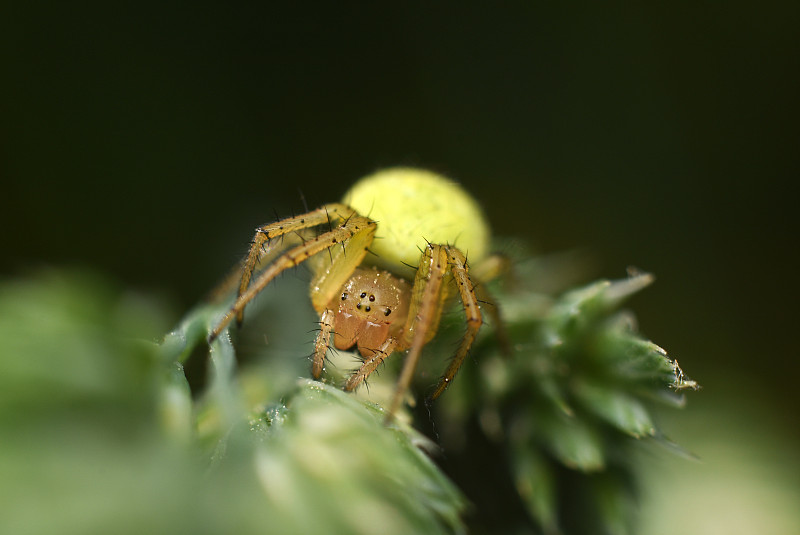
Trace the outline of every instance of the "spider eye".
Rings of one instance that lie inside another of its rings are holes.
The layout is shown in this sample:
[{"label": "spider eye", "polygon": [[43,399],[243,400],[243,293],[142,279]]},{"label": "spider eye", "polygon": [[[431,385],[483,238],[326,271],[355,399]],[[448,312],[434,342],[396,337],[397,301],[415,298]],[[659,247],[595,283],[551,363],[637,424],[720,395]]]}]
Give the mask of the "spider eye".
[{"label": "spider eye", "polygon": [[348,296],[349,295],[345,292],[346,293],[342,293],[341,298],[341,300],[346,300]]},{"label": "spider eye", "polygon": [[384,313],[385,316],[389,316],[392,311],[390,310],[392,309],[387,308]]},{"label": "spider eye", "polygon": [[362,292],[360,295],[361,299],[362,298],[366,297],[366,292]]},{"label": "spider eye", "polygon": [[375,297],[374,295],[370,295],[369,297],[369,301],[373,302],[375,301]]},{"label": "spider eye", "polygon": [[368,312],[372,309],[371,308],[368,304],[365,308],[365,311]]}]

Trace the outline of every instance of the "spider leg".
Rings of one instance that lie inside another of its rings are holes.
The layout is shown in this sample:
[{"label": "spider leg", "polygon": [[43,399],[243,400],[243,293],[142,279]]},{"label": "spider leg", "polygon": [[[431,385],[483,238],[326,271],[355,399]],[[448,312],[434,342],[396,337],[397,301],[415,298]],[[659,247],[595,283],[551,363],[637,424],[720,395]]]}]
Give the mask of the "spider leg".
[{"label": "spider leg", "polygon": [[479,301],[489,305],[485,309],[491,319],[491,325],[494,331],[501,350],[504,355],[510,355],[512,352],[510,339],[502,315],[501,307],[488,289],[482,283],[499,277],[509,272],[511,268],[509,258],[500,254],[494,254],[479,263],[475,268],[471,269],[471,279],[479,281],[478,285],[473,287]]},{"label": "spider leg", "polygon": [[[247,261],[250,254],[235,264],[224,277],[206,296],[206,301],[213,303],[218,303],[227,299],[233,290],[239,289]],[[276,258],[282,252],[290,247],[308,240],[308,235],[303,232],[311,229],[304,229],[280,237],[280,242],[276,248],[268,244],[262,245],[260,253],[255,261],[254,268],[251,273],[256,271]]]},{"label": "spider leg", "polygon": [[[298,265],[314,255],[341,243],[344,247],[334,256],[338,258],[347,252],[346,260],[334,262],[328,271],[323,285],[319,283],[320,277],[317,277],[312,285],[312,303],[317,311],[322,313],[333,295],[361,261],[366,254],[366,247],[371,243],[376,227],[376,223],[357,214],[351,209],[343,205],[331,204],[308,214],[292,218],[263,227],[258,230],[244,267],[239,295],[228,312],[224,315],[208,336],[209,341],[216,339],[227,326],[236,318],[241,317],[245,306],[277,276],[287,269]],[[254,269],[258,261],[260,248],[269,239],[302,229],[327,223],[333,219],[342,221],[329,230],[290,249],[265,268],[254,281],[250,281]]]},{"label": "spider leg", "polygon": [[452,247],[447,247],[448,262],[451,267],[454,278],[456,282],[464,309],[467,329],[458,349],[440,380],[436,389],[430,397],[432,401],[443,393],[458,371],[475,339],[483,321],[477,298],[468,273],[466,258],[460,250]]},{"label": "spider leg", "polygon": [[320,329],[315,340],[314,351],[312,358],[312,376],[317,380],[321,375],[323,370],[325,357],[328,350],[330,337],[333,331],[334,318],[335,312],[327,307],[323,312],[320,318]]},{"label": "spider leg", "polygon": [[435,331],[430,329],[431,325],[437,324],[441,313],[441,297],[442,283],[448,264],[446,248],[440,245],[429,244],[424,251],[423,256],[419,264],[412,291],[412,301],[403,334],[402,346],[410,348],[405,360],[386,418],[387,423],[391,420],[401,404],[404,395],[410,384],[421,354],[422,348],[433,335]]},{"label": "spider leg", "polygon": [[511,355],[512,351],[510,339],[505,323],[503,319],[500,307],[497,303],[491,292],[482,286],[477,286],[474,290],[480,302],[488,305],[485,309],[490,318],[492,329],[493,329],[501,351],[503,355],[507,356]]},{"label": "spider leg", "polygon": [[[311,212],[277,221],[257,228],[248,254],[243,263],[240,282],[237,297],[241,297],[246,292],[252,277],[253,273],[261,259],[269,250],[271,241],[275,238],[280,237],[312,227],[330,223],[332,219],[346,219],[353,216],[355,212],[347,206],[336,204],[329,204]],[[243,319],[243,308],[237,315],[237,322],[241,323]]]},{"label": "spider leg", "polygon": [[381,363],[396,350],[399,342],[396,338],[390,337],[385,341],[372,357],[368,358],[362,365],[347,381],[344,388],[345,391],[351,391],[357,388],[370,374],[374,372]]}]

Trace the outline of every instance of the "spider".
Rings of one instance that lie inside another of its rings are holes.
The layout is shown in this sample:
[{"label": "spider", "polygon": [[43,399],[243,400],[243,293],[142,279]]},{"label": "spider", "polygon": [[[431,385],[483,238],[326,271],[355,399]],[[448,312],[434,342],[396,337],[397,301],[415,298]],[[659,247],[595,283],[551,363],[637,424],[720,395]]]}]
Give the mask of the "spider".
[{"label": "spider", "polygon": [[[394,352],[408,351],[386,417],[389,422],[398,409],[411,382],[423,348],[435,336],[446,301],[457,292],[465,313],[466,333],[429,399],[434,400],[444,392],[460,368],[483,322],[478,296],[470,274],[470,265],[474,262],[480,279],[494,277],[499,270],[497,258],[488,255],[489,227],[476,201],[457,184],[435,173],[415,168],[390,168],[361,179],[345,194],[343,203],[332,203],[310,212],[258,227],[242,269],[237,299],[209,334],[209,342],[217,338],[235,318],[241,324],[245,306],[284,270],[308,261],[313,273],[310,288],[311,303],[321,319],[312,357],[312,376],[318,380],[322,374],[331,336],[335,348],[345,350],[356,346],[363,363],[346,381],[344,390],[353,391]],[[276,248],[282,253],[257,272],[262,260]]]}]

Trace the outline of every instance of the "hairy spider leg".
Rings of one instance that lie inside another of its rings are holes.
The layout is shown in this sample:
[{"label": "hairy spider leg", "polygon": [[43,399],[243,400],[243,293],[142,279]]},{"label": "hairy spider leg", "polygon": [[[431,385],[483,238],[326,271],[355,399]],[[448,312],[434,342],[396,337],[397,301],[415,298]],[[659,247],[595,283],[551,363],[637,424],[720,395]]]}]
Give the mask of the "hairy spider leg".
[{"label": "hairy spider leg", "polygon": [[312,357],[312,375],[316,380],[321,376],[324,366],[325,357],[329,348],[329,342],[334,326],[335,311],[327,307],[320,316],[320,329],[317,335],[314,346],[314,351]]},{"label": "hairy spider leg", "polygon": [[[357,215],[350,207],[336,203],[331,203],[311,212],[297,216],[288,218],[258,227],[252,241],[250,250],[243,264],[240,283],[237,297],[241,297],[246,292],[255,269],[273,239],[309,228],[325,224],[331,225],[335,222]],[[237,315],[237,321],[241,323],[243,316],[243,308]]]},{"label": "hairy spider leg", "polygon": [[[307,233],[310,229],[302,229],[279,237],[275,244],[264,242],[255,264],[253,272],[258,271],[288,249],[308,240],[311,235]],[[206,301],[213,303],[218,303],[229,298],[232,291],[239,288],[249,255],[234,265],[219,283],[207,294]]]},{"label": "hairy spider leg", "polygon": [[455,280],[464,309],[467,329],[458,349],[440,380],[436,389],[431,395],[429,399],[434,400],[442,394],[457,373],[475,339],[483,321],[480,309],[473,285],[468,274],[468,268],[466,259],[463,253],[455,248],[447,247],[447,258]]},{"label": "hairy spider leg", "polygon": [[403,367],[386,419],[390,421],[402,402],[403,397],[408,389],[424,346],[434,336],[440,320],[444,303],[448,296],[447,289],[442,284],[446,274],[450,271],[458,287],[460,298],[464,306],[467,323],[467,331],[446,371],[430,399],[435,399],[445,390],[460,367],[482,323],[482,317],[469,275],[465,257],[457,248],[445,245],[428,244],[419,265],[412,292],[412,301],[401,345],[410,348]]},{"label": "hairy spider leg", "polygon": [[344,390],[351,391],[355,389],[372,373],[376,370],[381,363],[398,349],[399,340],[394,337],[389,337],[378,349],[373,356],[367,359],[357,371],[350,376],[345,385]]},{"label": "hairy spider leg", "polygon": [[490,317],[491,325],[503,355],[510,355],[512,352],[510,340],[500,308],[492,294],[483,283],[497,278],[510,271],[511,267],[509,257],[499,254],[493,254],[479,263],[471,269],[471,279],[479,282],[478,286],[472,286],[479,301],[488,305],[484,309]]},{"label": "hairy spider leg", "polygon": [[[375,233],[376,223],[355,213],[351,208],[341,204],[330,204],[307,214],[286,219],[258,229],[244,266],[239,294],[236,300],[209,335],[209,341],[214,341],[235,318],[240,318],[246,305],[277,276],[287,269],[298,265],[317,253],[341,244],[347,247],[347,254],[341,253],[344,262],[340,262],[324,276],[317,276],[312,287],[312,303],[317,311],[321,313],[329,299],[347,279],[364,257]],[[259,260],[262,246],[273,238],[307,228],[331,224],[331,229],[290,249],[265,268],[251,284],[250,279]]]}]

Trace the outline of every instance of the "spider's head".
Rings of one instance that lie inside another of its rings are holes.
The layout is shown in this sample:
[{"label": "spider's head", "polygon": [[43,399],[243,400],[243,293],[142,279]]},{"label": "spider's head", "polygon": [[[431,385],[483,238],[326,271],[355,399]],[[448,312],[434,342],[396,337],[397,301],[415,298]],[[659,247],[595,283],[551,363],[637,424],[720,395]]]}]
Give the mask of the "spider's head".
[{"label": "spider's head", "polygon": [[349,280],[343,285],[341,293],[336,297],[338,305],[331,304],[331,308],[336,309],[334,343],[336,349],[347,349],[356,344],[362,356],[366,358],[372,356],[389,337],[397,333],[404,325],[408,311],[410,286],[407,281],[394,277],[388,272],[375,269],[357,269]]}]

